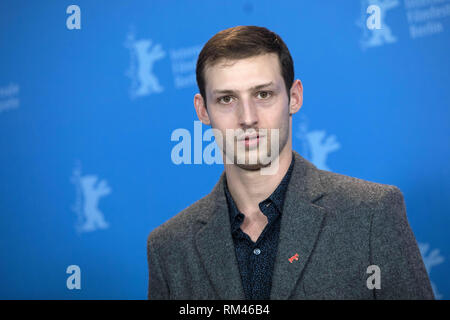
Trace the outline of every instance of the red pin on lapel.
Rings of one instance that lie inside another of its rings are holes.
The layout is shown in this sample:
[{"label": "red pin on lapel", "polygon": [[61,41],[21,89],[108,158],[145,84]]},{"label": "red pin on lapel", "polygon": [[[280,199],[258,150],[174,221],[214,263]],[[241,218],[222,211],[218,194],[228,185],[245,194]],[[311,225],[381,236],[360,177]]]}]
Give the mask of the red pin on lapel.
[{"label": "red pin on lapel", "polygon": [[292,263],[294,259],[295,260],[299,260],[299,256],[297,252],[295,255],[289,258],[289,262]]}]

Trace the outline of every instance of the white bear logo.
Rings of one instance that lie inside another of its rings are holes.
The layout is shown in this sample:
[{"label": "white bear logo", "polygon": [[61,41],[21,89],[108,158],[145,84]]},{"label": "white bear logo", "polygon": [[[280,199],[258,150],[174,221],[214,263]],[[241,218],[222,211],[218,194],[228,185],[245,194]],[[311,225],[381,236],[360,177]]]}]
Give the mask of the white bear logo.
[{"label": "white bear logo", "polygon": [[163,50],[160,44],[153,44],[152,40],[149,39],[135,40],[133,34],[130,34],[125,45],[130,50],[131,60],[130,68],[127,72],[127,74],[132,80],[132,86],[130,92],[131,98],[134,98],[148,95],[154,93],[161,93],[164,89],[160,84],[156,76],[153,71],[154,63],[159,60],[165,57],[166,53]]},{"label": "white bear logo", "polygon": [[99,181],[98,177],[94,175],[81,175],[81,171],[78,167],[74,172],[72,178],[72,182],[75,184],[77,193],[77,199],[76,204],[72,209],[78,214],[77,232],[88,232],[100,229],[105,229],[109,227],[109,224],[105,221],[104,216],[98,207],[99,199],[111,193],[111,189],[106,180]]}]

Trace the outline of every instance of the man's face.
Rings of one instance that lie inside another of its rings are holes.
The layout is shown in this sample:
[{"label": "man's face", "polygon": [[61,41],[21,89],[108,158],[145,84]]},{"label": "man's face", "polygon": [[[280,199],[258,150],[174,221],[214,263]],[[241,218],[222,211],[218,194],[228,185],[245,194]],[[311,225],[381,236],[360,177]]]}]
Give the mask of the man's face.
[{"label": "man's face", "polygon": [[[227,160],[242,168],[249,170],[255,170],[264,166],[259,160],[258,152],[263,152],[273,160],[284,149],[290,135],[289,99],[281,72],[277,54],[271,53],[238,60],[222,60],[205,69],[207,113],[212,128],[220,131],[226,143],[221,143],[216,134],[216,141],[226,156]],[[276,151],[276,155],[271,154],[272,137],[274,132],[278,132],[278,141],[279,147]],[[233,139],[227,138],[227,129],[233,129]],[[249,136],[258,136],[258,138],[244,139]]]}]

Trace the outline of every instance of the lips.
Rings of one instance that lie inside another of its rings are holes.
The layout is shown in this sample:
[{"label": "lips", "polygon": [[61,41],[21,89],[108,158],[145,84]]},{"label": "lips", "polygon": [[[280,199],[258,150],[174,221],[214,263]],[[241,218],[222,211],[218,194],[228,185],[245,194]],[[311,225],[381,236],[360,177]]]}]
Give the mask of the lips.
[{"label": "lips", "polygon": [[239,143],[243,144],[246,148],[247,149],[251,149],[255,148],[259,146],[261,139],[265,136],[261,136],[258,134],[256,135],[251,135],[243,137],[238,140],[238,144]]},{"label": "lips", "polygon": [[251,135],[243,137],[237,140],[242,141],[247,141],[259,138],[259,134],[255,134],[257,135]]},{"label": "lips", "polygon": [[245,141],[253,140],[259,138],[258,134],[257,136],[247,137],[244,138]]}]

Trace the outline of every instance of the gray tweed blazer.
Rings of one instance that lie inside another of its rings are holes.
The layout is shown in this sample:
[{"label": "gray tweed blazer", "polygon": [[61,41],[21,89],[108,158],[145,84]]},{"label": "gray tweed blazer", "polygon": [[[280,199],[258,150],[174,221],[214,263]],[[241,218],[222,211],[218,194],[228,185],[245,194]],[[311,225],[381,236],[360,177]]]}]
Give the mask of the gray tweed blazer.
[{"label": "gray tweed blazer", "polygon": [[[397,186],[375,183],[319,169],[294,151],[295,163],[290,182],[287,189],[282,216],[278,249],[273,274],[270,299],[434,299],[432,288],[414,236],[407,219],[403,194]],[[149,274],[148,299],[224,299],[241,300],[245,298],[231,234],[228,210],[223,187],[224,175],[223,171],[219,180],[210,193],[152,231],[148,236],[147,247]],[[367,268],[372,265],[379,266],[380,288],[368,288],[367,282],[372,283],[373,270]]]}]

